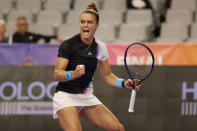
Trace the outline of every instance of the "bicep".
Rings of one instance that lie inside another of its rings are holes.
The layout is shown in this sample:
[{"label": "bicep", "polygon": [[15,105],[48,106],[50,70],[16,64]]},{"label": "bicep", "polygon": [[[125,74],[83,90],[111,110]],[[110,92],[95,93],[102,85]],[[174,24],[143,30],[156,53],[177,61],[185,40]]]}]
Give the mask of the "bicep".
[{"label": "bicep", "polygon": [[117,82],[118,77],[113,74],[110,68],[110,65],[108,64],[108,60],[103,60],[105,61],[100,61],[98,65],[101,73],[101,75],[105,82],[106,82],[110,85],[115,86],[116,84],[116,80]]},{"label": "bicep", "polygon": [[65,81],[65,75],[66,71],[65,70],[68,64],[69,60],[61,57],[58,57],[56,63],[54,73],[54,79],[58,81]]},{"label": "bicep", "polygon": [[67,67],[69,60],[66,58],[58,57],[56,62],[55,69],[56,70],[65,70],[66,66]]},{"label": "bicep", "polygon": [[100,72],[102,76],[103,77],[104,77],[111,74],[112,73],[110,67],[108,63],[108,58],[107,60],[101,61],[99,61],[98,65]]}]

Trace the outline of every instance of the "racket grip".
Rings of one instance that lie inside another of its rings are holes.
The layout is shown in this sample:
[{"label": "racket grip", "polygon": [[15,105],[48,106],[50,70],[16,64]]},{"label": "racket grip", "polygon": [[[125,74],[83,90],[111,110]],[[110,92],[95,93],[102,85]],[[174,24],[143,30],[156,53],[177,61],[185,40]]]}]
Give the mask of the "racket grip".
[{"label": "racket grip", "polygon": [[132,89],[130,100],[128,112],[134,112],[134,107],[136,94],[136,90],[134,89]]}]

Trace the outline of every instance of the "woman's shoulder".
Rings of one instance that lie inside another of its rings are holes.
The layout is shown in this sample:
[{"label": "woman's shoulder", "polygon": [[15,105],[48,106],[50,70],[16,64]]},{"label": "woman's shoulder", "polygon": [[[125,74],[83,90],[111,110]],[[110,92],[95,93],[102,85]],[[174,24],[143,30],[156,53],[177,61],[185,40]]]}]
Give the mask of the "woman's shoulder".
[{"label": "woman's shoulder", "polygon": [[96,44],[97,43],[100,48],[106,48],[106,44],[100,40],[96,38],[95,39]]},{"label": "woman's shoulder", "polygon": [[105,53],[109,54],[108,53],[108,50],[106,44],[98,39],[95,38],[95,42],[97,43],[98,47],[98,52],[106,54]]},{"label": "woman's shoulder", "polygon": [[75,35],[63,41],[64,42],[60,45],[65,46],[71,45],[69,46],[73,45],[74,42],[77,41],[80,37],[78,33],[77,35]]},{"label": "woman's shoulder", "polygon": [[95,42],[96,42],[98,46],[97,51],[98,51],[97,58],[100,60],[98,61],[103,61],[109,58],[108,52],[106,44],[98,39],[95,38]]}]

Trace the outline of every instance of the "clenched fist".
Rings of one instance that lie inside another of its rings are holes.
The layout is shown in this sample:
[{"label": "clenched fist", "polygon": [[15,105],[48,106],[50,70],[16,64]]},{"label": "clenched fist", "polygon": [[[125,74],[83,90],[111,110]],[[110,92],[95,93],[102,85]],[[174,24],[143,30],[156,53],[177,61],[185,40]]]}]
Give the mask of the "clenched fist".
[{"label": "clenched fist", "polygon": [[73,77],[75,79],[80,77],[84,75],[85,73],[85,65],[77,65],[75,69],[75,71],[73,71],[72,75],[72,79]]}]

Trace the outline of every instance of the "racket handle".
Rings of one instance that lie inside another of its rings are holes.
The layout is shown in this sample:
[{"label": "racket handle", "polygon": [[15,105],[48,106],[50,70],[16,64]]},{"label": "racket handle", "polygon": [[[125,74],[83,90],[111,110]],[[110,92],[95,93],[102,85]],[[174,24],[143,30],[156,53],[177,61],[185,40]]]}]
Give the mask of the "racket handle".
[{"label": "racket handle", "polygon": [[132,89],[130,100],[130,102],[128,112],[134,112],[134,106],[136,94],[136,90],[134,89]]}]

